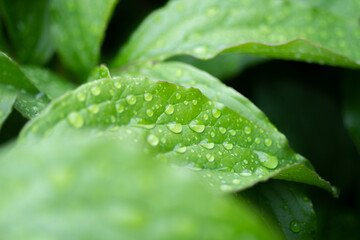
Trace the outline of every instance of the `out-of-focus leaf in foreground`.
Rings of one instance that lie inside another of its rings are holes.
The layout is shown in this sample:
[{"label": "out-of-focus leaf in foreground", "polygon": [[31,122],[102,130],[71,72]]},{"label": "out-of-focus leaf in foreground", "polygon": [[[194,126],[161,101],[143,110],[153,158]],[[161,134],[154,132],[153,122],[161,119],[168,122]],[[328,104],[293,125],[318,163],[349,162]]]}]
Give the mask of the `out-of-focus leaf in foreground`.
[{"label": "out-of-focus leaf in foreground", "polygon": [[203,59],[209,59],[223,52],[234,52],[256,54],[277,58],[297,60],[339,66],[354,67],[358,68],[360,64],[360,36],[360,31],[357,19],[336,15],[321,8],[316,8],[310,4],[281,0],[260,0],[256,1],[242,0],[235,1],[229,0],[206,0],[202,1],[185,0],[181,1],[171,1],[163,8],[153,13],[145,20],[118,54],[111,68],[116,68],[129,63],[152,60],[163,60],[175,55],[190,55]]},{"label": "out-of-focus leaf in foreground", "polygon": [[140,78],[117,77],[95,81],[83,85],[77,89],[64,95],[51,103],[41,116],[37,118],[25,127],[21,135],[22,140],[32,141],[36,139],[41,139],[52,134],[64,135],[68,132],[72,133],[76,130],[87,128],[92,129],[94,135],[111,134],[121,139],[126,138],[148,142],[144,152],[153,151],[158,152],[158,158],[164,159],[170,163],[198,170],[207,180],[210,184],[214,184],[225,191],[235,191],[249,187],[260,181],[264,181],[272,177],[311,184],[332,191],[330,184],[319,177],[313,170],[310,163],[305,159],[291,150],[284,138],[260,126],[222,104],[211,100],[203,95],[198,89],[190,88],[155,80]]},{"label": "out-of-focus leaf in foreground", "polygon": [[8,152],[0,154],[1,167],[0,172],[0,183],[2,194],[0,201],[0,239],[14,240],[23,239],[33,240],[38,239],[156,239],[270,239],[281,239],[276,231],[272,230],[243,202],[236,203],[233,199],[219,195],[199,183],[199,179],[187,171],[179,169],[174,170],[155,161],[148,156],[140,155],[134,145],[129,145],[112,140],[97,139],[89,141],[88,137],[82,139],[73,134],[71,138],[55,138],[29,145],[19,145]]},{"label": "out-of-focus leaf in foreground", "polygon": [[99,58],[101,45],[108,21],[117,2],[117,0],[104,0],[100,1],[96,0],[54,0],[51,5],[52,25],[52,36],[58,52],[64,63],[67,67],[76,73],[85,80],[90,71],[97,65]]},{"label": "out-of-focus leaf in foreground", "polygon": [[49,7],[50,1],[46,0],[27,1],[19,0],[0,0],[0,10],[5,23],[6,29],[12,45],[14,53],[19,61],[23,63],[40,64],[47,62],[53,53],[54,48],[50,36],[50,20]]}]

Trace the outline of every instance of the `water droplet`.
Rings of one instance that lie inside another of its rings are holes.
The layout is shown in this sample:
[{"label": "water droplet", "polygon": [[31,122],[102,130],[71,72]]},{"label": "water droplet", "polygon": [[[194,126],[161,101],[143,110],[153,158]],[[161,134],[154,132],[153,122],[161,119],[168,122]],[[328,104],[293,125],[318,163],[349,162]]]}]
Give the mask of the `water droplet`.
[{"label": "water droplet", "polygon": [[185,148],[187,147],[181,144],[177,144],[174,149],[175,152],[180,153],[185,153],[187,148]]},{"label": "water droplet", "polygon": [[99,111],[99,106],[97,104],[93,104],[91,105],[87,108],[89,112],[93,114],[97,114]]},{"label": "water droplet", "polygon": [[219,129],[220,133],[225,134],[226,132],[226,128],[222,127],[219,127]]},{"label": "water droplet", "polygon": [[266,138],[264,142],[267,147],[268,145],[268,147],[272,145],[272,140],[268,138]]},{"label": "water droplet", "polygon": [[112,115],[110,118],[110,121],[113,123],[117,122],[116,121],[116,117]]},{"label": "water droplet", "polygon": [[211,134],[211,137],[215,137],[215,132],[211,132],[210,136]]},{"label": "water droplet", "polygon": [[112,89],[110,89],[109,92],[110,95],[113,96],[115,95],[115,91]]},{"label": "water droplet", "polygon": [[194,48],[193,51],[194,53],[201,54],[206,53],[208,49],[206,48],[208,47],[202,46],[198,46]]},{"label": "water droplet", "polygon": [[252,175],[252,171],[247,169],[242,170],[239,174],[242,176],[246,176],[244,177],[251,176]]},{"label": "water droplet", "polygon": [[120,89],[121,87],[122,86],[120,82],[115,82],[114,85],[115,88]]},{"label": "water droplet", "polygon": [[246,134],[250,134],[251,132],[251,128],[249,126],[245,126],[244,131]]},{"label": "water droplet", "polygon": [[177,77],[179,77],[183,75],[183,70],[181,69],[177,69],[175,74],[176,74]]},{"label": "water droplet", "polygon": [[149,109],[148,110],[147,108],[146,113],[149,117],[152,117],[154,113],[153,110]]},{"label": "water droplet", "polygon": [[210,150],[214,148],[215,144],[213,142],[209,142],[209,141],[210,140],[206,139],[200,142],[200,146],[204,147],[205,148]]},{"label": "water droplet", "polygon": [[124,106],[119,103],[116,103],[115,107],[117,112],[120,113],[122,113],[124,110]]},{"label": "water droplet", "polygon": [[134,105],[136,102],[136,97],[133,95],[129,95],[126,97],[126,101],[131,105]]},{"label": "water droplet", "polygon": [[220,189],[223,191],[228,191],[232,190],[231,186],[227,185],[228,184],[224,184],[222,185],[221,185]]},{"label": "water droplet", "polygon": [[202,133],[204,131],[205,127],[205,125],[199,120],[196,119],[192,121],[189,124],[190,129],[191,129],[196,132],[198,133]]},{"label": "water droplet", "polygon": [[170,104],[166,106],[165,109],[165,113],[169,115],[173,114],[174,112],[174,106]]},{"label": "water droplet", "polygon": [[156,136],[152,134],[150,134],[147,138],[148,143],[152,146],[157,146],[159,142],[159,138]]},{"label": "water droplet", "polygon": [[182,131],[182,124],[173,122],[171,123],[169,123],[166,125],[169,130],[174,133],[181,133]]},{"label": "water droplet", "polygon": [[77,97],[78,101],[83,102],[85,100],[86,96],[83,92],[79,92],[77,95]]},{"label": "water droplet", "polygon": [[256,151],[254,151],[258,156],[261,164],[265,167],[271,169],[273,169],[277,167],[278,165],[278,158],[275,156],[268,154],[264,152]]},{"label": "water droplet", "polygon": [[221,116],[221,111],[217,109],[212,109],[212,113],[213,117],[217,119],[218,118]]},{"label": "water droplet", "polygon": [[197,105],[197,100],[192,100],[192,104],[195,105]]},{"label": "water droplet", "polygon": [[259,176],[260,177],[262,177],[269,174],[269,171],[265,168],[261,166],[257,168],[255,172],[255,174]]},{"label": "water droplet", "polygon": [[95,86],[93,87],[92,87],[90,91],[91,91],[91,92],[94,96],[98,96],[101,92],[101,89],[99,87]]},{"label": "water droplet", "polygon": [[247,142],[251,142],[252,138],[251,137],[247,137]]},{"label": "water droplet", "polygon": [[301,228],[301,225],[299,221],[295,220],[293,220],[290,224],[290,228],[292,232],[296,233],[300,232]]},{"label": "water droplet", "polygon": [[232,129],[228,131],[230,132],[229,133],[233,136],[237,135],[236,134],[236,131]]},{"label": "water droplet", "polygon": [[224,142],[223,145],[225,149],[229,150],[233,149],[233,144],[226,142]]},{"label": "water droplet", "polygon": [[181,94],[180,93],[176,93],[176,99],[180,99],[181,98]]},{"label": "water droplet", "polygon": [[212,162],[216,159],[215,158],[214,156],[210,154],[206,154],[206,159],[210,162]]},{"label": "water droplet", "polygon": [[260,144],[261,141],[257,136],[254,141],[256,144]]},{"label": "water droplet", "polygon": [[153,95],[150,93],[145,93],[144,96],[144,100],[147,101],[151,101],[153,99]]},{"label": "water droplet", "polygon": [[188,105],[188,101],[185,100],[184,103],[184,105]]},{"label": "water droplet", "polygon": [[238,185],[236,184],[240,184],[240,180],[238,179],[234,179],[233,178],[232,183]]},{"label": "water droplet", "polygon": [[71,112],[67,117],[68,122],[74,127],[77,128],[81,128],[83,126],[84,122],[84,120],[81,114],[77,112]]}]

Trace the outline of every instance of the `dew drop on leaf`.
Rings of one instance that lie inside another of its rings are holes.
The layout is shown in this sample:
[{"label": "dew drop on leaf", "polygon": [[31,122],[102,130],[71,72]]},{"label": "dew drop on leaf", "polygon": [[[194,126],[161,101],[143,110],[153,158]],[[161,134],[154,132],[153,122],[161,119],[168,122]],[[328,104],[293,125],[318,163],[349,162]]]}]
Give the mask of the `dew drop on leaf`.
[{"label": "dew drop on leaf", "polygon": [[256,144],[260,144],[261,141],[257,136],[254,141]]},{"label": "dew drop on leaf", "polygon": [[295,220],[293,220],[290,224],[290,228],[292,232],[296,233],[300,232],[301,228],[301,225],[299,221]]},{"label": "dew drop on leaf", "polygon": [[233,144],[226,142],[224,142],[223,145],[225,149],[229,150],[233,149]]},{"label": "dew drop on leaf", "polygon": [[77,112],[71,112],[67,117],[67,119],[70,125],[71,125],[76,128],[81,128],[83,125],[84,124],[84,120],[81,114]]},{"label": "dew drop on leaf", "polygon": [[149,109],[147,109],[146,112],[147,116],[152,117],[154,113],[153,110]]},{"label": "dew drop on leaf", "polygon": [[228,131],[230,132],[229,133],[233,136],[237,135],[236,134],[236,131],[232,129]]},{"label": "dew drop on leaf", "polygon": [[210,162],[212,162],[216,159],[215,158],[214,156],[210,154],[206,154],[206,159]]},{"label": "dew drop on leaf", "polygon": [[170,123],[166,125],[169,130],[174,133],[181,133],[182,131],[182,124],[173,122],[174,123]]},{"label": "dew drop on leaf", "polygon": [[151,146],[157,146],[159,142],[159,138],[156,136],[152,134],[150,134],[149,136],[148,134],[147,141]]},{"label": "dew drop on leaf", "polygon": [[271,146],[272,144],[272,140],[268,138],[266,138],[264,142],[266,146]]},{"label": "dew drop on leaf", "polygon": [[175,97],[176,95],[176,99],[180,99],[181,98],[181,94],[180,93],[176,93]]},{"label": "dew drop on leaf", "polygon": [[122,86],[120,82],[115,82],[114,84],[115,88],[120,89],[121,87]]},{"label": "dew drop on leaf", "polygon": [[257,154],[261,164],[265,167],[271,169],[273,169],[277,167],[278,165],[278,158],[276,156],[270,155],[266,153],[258,151],[253,151]]},{"label": "dew drop on leaf", "polygon": [[83,102],[85,100],[86,96],[84,93],[80,92],[79,92],[76,97],[77,97],[78,101]]},{"label": "dew drop on leaf", "polygon": [[199,120],[194,120],[190,122],[189,125],[190,129],[191,129],[196,132],[198,133],[202,133],[204,131],[205,127],[205,125]]},{"label": "dew drop on leaf", "polygon": [[170,104],[166,106],[165,109],[165,113],[169,115],[173,114],[174,112],[174,106]]},{"label": "dew drop on leaf", "polygon": [[116,103],[115,107],[117,112],[120,113],[122,113],[124,110],[124,106],[119,103]]},{"label": "dew drop on leaf", "polygon": [[101,89],[99,87],[95,86],[93,87],[92,87],[90,91],[91,91],[91,92],[94,96],[98,96],[101,92]]},{"label": "dew drop on leaf", "polygon": [[239,173],[241,176],[251,176],[252,175],[252,171],[247,169],[245,169],[243,170]]},{"label": "dew drop on leaf", "polygon": [[219,129],[220,133],[225,134],[226,132],[226,128],[222,127],[219,127]]},{"label": "dew drop on leaf", "polygon": [[244,131],[246,134],[250,134],[251,132],[251,128],[248,126],[247,125],[244,129]]},{"label": "dew drop on leaf", "polygon": [[181,144],[177,144],[174,149],[175,152],[180,153],[185,153],[187,149],[186,146],[185,146]]},{"label": "dew drop on leaf", "polygon": [[134,105],[136,102],[136,97],[133,95],[129,95],[126,97],[126,101],[131,105]]},{"label": "dew drop on leaf", "polygon": [[218,118],[221,116],[221,111],[217,109],[212,109],[212,113],[213,117],[217,119]]},{"label": "dew drop on leaf", "polygon": [[147,101],[151,101],[153,99],[153,95],[150,93],[145,93],[144,96],[144,100]]},{"label": "dew drop on leaf", "polygon": [[205,141],[200,142],[200,146],[204,147],[205,148],[210,150],[214,148],[215,144],[212,142],[208,142],[208,139],[203,140]]}]

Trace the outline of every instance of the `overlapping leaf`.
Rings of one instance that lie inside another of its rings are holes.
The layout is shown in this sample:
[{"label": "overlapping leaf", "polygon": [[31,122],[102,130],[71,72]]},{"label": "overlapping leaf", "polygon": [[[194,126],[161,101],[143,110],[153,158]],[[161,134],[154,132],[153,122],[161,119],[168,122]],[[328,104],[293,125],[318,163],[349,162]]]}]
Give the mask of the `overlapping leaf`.
[{"label": "overlapping leaf", "polygon": [[277,231],[272,230],[243,202],[236,203],[225,196],[220,196],[199,183],[198,179],[188,172],[166,168],[143,155],[132,145],[106,140],[89,141],[87,136],[72,135],[72,138],[55,138],[32,145],[21,145],[6,154],[1,154],[0,184],[2,191],[0,202],[0,238],[9,240],[28,239],[115,239],[217,239],[245,239],[250,237],[257,239],[281,239]]},{"label": "overlapping leaf", "polygon": [[197,89],[179,86],[165,82],[141,78],[132,78],[120,77],[111,79],[104,79],[85,84],[51,103],[42,116],[35,119],[23,130],[21,139],[30,141],[54,134],[64,135],[77,129],[89,128],[93,130],[94,135],[103,134],[109,134],[114,135],[118,138],[127,138],[132,139],[136,142],[147,142],[144,152],[153,151],[158,152],[158,157],[176,165],[185,166],[199,170],[209,183],[218,185],[222,190],[233,191],[245,188],[274,176],[286,180],[302,182],[322,187],[331,191],[331,186],[312,171],[310,165],[307,160],[291,151],[284,138],[260,126],[222,104],[211,100],[206,97]]},{"label": "overlapping leaf", "polygon": [[97,64],[99,59],[101,45],[108,21],[117,2],[117,0],[105,0],[101,1],[93,0],[56,0],[52,2],[51,8],[52,22],[52,36],[58,52],[63,60],[65,65],[84,79]]},{"label": "overlapping leaf", "polygon": [[237,52],[263,55],[283,59],[291,59],[339,66],[360,67],[360,32],[357,19],[350,17],[337,15],[321,8],[316,8],[308,4],[291,1],[261,0],[257,1],[241,0],[237,1],[227,0],[222,1],[212,0],[197,1],[187,0],[172,1],[166,6],[150,15],[133,35],[128,43],[119,53],[111,67],[116,68],[126,64],[138,61],[163,60],[175,55],[191,55],[198,58],[207,59],[211,58],[222,52]]}]

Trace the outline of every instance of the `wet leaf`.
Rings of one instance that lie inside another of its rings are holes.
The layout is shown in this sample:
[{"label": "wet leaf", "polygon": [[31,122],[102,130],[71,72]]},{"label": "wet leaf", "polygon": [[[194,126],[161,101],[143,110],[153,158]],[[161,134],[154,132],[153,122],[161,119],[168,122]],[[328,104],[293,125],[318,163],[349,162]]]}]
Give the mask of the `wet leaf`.
[{"label": "wet leaf", "polygon": [[227,196],[220,196],[215,192],[199,183],[199,179],[188,171],[171,169],[154,161],[147,155],[141,155],[136,145],[131,145],[112,140],[100,139],[89,141],[88,136],[83,137],[73,134],[71,138],[50,138],[34,145],[19,145],[5,155],[1,153],[0,185],[2,192],[0,203],[0,216],[7,216],[0,223],[0,237],[7,240],[32,239],[135,239],[215,239],[281,239],[280,235],[264,223],[245,202],[236,202]]},{"label": "wet leaf", "polygon": [[52,2],[51,8],[52,22],[52,36],[58,52],[65,65],[70,69],[86,80],[86,78],[89,73],[98,63],[100,53],[100,49],[108,21],[117,2],[117,0],[104,0],[100,1],[94,0],[56,0]]},{"label": "wet leaf", "polygon": [[291,150],[284,138],[260,126],[222,104],[209,99],[196,89],[144,78],[133,78],[120,77],[111,79],[103,79],[86,84],[52,102],[42,115],[26,126],[21,135],[22,141],[31,141],[51,135],[72,133],[78,129],[93,129],[94,135],[110,134],[120,139],[125,138],[147,143],[148,147],[145,151],[153,151],[158,153],[158,157],[172,164],[183,166],[197,170],[212,185],[216,185],[225,191],[235,191],[249,187],[260,181],[264,181],[275,176],[281,179],[306,183],[322,187],[328,190],[333,191],[329,183],[323,180],[312,170],[309,162],[305,159]]},{"label": "wet leaf", "polygon": [[110,72],[106,65],[102,64],[94,69],[93,70],[88,78],[88,82],[104,78],[111,78]]},{"label": "wet leaf", "polygon": [[12,112],[12,109],[16,99],[16,94],[13,92],[9,90],[4,87],[0,87],[0,129],[10,113]]},{"label": "wet leaf", "polygon": [[228,0],[221,1],[213,0],[198,1],[185,0],[181,1],[171,1],[163,8],[153,13],[145,20],[118,54],[111,68],[116,68],[133,62],[155,60],[164,60],[175,55],[191,55],[198,58],[205,59],[212,58],[220,53],[235,52],[240,53],[257,54],[276,58],[297,60],[339,66],[360,68],[360,45],[355,43],[360,42],[360,32],[358,20],[346,15],[340,16],[323,9],[314,7],[308,4],[282,0],[278,1],[261,0],[256,2],[247,0],[232,1]]}]

